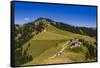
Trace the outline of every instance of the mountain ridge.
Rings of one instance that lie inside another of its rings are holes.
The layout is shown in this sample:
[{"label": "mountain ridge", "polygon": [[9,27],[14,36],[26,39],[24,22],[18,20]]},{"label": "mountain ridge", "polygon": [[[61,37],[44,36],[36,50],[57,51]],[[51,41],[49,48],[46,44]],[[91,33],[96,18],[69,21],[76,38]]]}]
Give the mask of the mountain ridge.
[{"label": "mountain ridge", "polygon": [[[86,48],[91,48],[89,46],[93,46],[93,49],[95,49],[94,46],[96,43],[95,39],[94,39],[90,36],[85,34],[86,32],[82,30],[78,30],[81,28],[77,28],[70,25],[59,22],[54,21],[50,19],[44,18],[38,18],[38,19],[32,22],[24,23],[26,24],[20,25],[16,24],[15,27],[15,48],[16,56],[15,61],[16,59],[16,65],[20,65],[24,64],[33,60],[32,64],[35,63],[39,62],[38,58],[42,58],[41,57],[40,55],[42,54],[47,57],[44,58],[46,59],[50,56],[57,52],[58,50],[62,48],[62,47],[60,43],[66,42],[68,40],[75,39],[79,39],[84,42],[85,42]],[[89,50],[92,56],[92,52],[93,53],[93,57],[94,59],[95,52],[91,51],[91,49],[89,49]],[[85,28],[82,29],[86,30]],[[77,33],[80,32],[82,33]],[[46,50],[46,55],[45,53]],[[86,45],[90,45],[88,46]],[[77,54],[76,52],[75,54]],[[44,59],[43,57],[42,59]],[[94,35],[95,37],[95,34]]]},{"label": "mountain ridge", "polygon": [[[38,24],[39,24],[39,27],[37,28],[41,27],[40,30],[43,28],[49,24],[50,24],[60,29],[71,32],[79,34],[86,35],[93,37],[97,34],[96,33],[97,28],[83,27],[77,26],[73,26],[69,24],[66,24],[62,22],[57,22],[51,19],[42,17],[39,17],[39,18],[32,22],[29,22],[22,25],[28,25],[29,24],[35,26]],[[44,26],[44,27],[43,27],[43,26]]]}]

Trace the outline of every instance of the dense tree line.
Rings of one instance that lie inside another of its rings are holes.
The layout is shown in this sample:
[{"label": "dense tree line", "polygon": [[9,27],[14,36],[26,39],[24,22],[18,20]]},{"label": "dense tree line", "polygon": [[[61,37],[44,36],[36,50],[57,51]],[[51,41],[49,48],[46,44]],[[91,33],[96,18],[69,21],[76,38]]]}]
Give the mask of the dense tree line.
[{"label": "dense tree line", "polygon": [[[16,61],[15,64],[16,64],[16,66],[22,65],[20,65],[28,62],[31,61],[33,59],[31,55],[27,54],[27,50],[26,50],[27,48],[23,51],[23,49],[22,48],[18,48],[15,50],[15,60]],[[24,53],[23,53],[24,52]]]},{"label": "dense tree line", "polygon": [[86,58],[87,62],[89,58],[89,60],[96,59],[97,57],[97,51],[96,46],[97,48],[96,43],[95,41],[94,43],[92,42],[86,41],[82,39],[79,40],[83,43],[83,44],[88,50],[88,52],[86,54]]},{"label": "dense tree line", "polygon": [[58,28],[62,29],[63,30],[69,31],[75,33],[86,35],[93,37],[97,36],[96,35],[96,28],[81,27],[71,26],[71,25],[60,22],[56,22],[54,23],[50,23],[53,25]]}]

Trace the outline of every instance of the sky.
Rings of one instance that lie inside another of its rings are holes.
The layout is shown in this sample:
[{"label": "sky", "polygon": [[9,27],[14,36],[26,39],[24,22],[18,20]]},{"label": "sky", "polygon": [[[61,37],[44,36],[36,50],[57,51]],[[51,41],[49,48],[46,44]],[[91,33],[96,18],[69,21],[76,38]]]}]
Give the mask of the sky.
[{"label": "sky", "polygon": [[96,11],[97,13],[96,8],[95,6],[86,6],[70,5],[65,4],[67,5],[58,4],[60,5],[56,4],[52,4],[36,3],[20,2],[15,2],[14,6],[15,20],[15,24],[22,24],[33,21],[39,18],[40,17],[49,18],[55,21],[60,22],[66,23],[72,25],[77,26],[92,27],[96,27]]}]

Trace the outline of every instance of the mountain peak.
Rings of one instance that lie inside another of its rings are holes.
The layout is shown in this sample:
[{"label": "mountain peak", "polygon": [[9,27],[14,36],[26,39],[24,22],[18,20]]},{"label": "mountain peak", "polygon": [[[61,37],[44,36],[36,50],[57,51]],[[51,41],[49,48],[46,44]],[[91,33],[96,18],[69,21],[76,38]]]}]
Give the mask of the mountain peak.
[{"label": "mountain peak", "polygon": [[45,19],[47,18],[41,17],[39,17],[38,20]]},{"label": "mountain peak", "polygon": [[49,22],[54,22],[54,21],[48,18],[43,17],[39,17],[39,18],[34,21],[37,22],[35,21],[45,20]]}]

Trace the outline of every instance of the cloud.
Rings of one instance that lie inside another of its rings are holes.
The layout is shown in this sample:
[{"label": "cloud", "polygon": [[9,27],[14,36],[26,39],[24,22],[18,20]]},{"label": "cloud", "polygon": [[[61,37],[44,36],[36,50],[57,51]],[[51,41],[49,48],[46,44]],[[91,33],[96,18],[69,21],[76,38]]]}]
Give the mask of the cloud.
[{"label": "cloud", "polygon": [[24,18],[25,21],[29,21],[29,18]]}]

